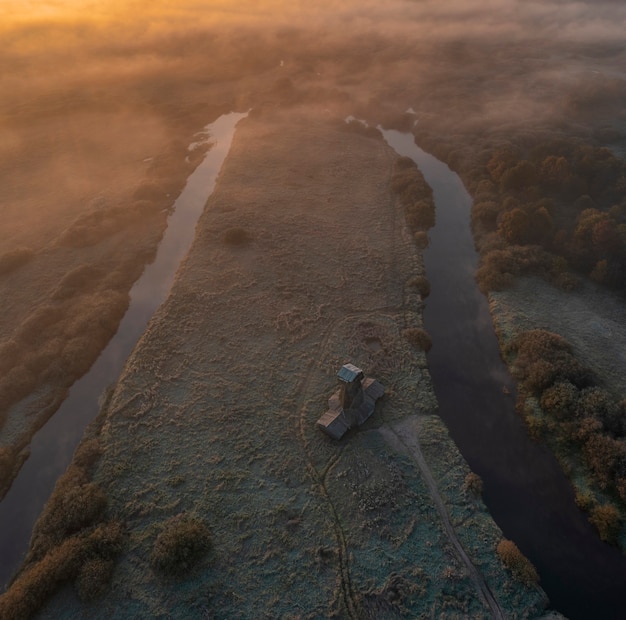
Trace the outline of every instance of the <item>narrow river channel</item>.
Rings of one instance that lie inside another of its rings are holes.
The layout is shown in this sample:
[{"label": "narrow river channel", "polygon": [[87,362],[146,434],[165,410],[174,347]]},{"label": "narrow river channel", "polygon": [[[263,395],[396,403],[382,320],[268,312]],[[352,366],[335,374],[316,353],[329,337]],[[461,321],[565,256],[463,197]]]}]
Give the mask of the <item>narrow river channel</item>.
[{"label": "narrow river channel", "polygon": [[117,332],[87,374],[73,385],[67,398],[55,415],[37,434],[31,444],[31,454],[0,506],[0,591],[3,591],[25,554],[34,524],[60,475],[65,471],[87,426],[98,415],[99,399],[105,389],[117,380],[125,362],[158,306],[164,301],[170,289],[179,265],[189,249],[195,233],[195,225],[213,189],[221,166],[228,153],[236,125],[247,113],[229,113],[206,127],[202,135],[213,143],[204,160],[189,177],[185,187],[175,203],[154,262],[147,267],[131,289],[130,304]]},{"label": "narrow river channel", "polygon": [[492,515],[506,537],[512,539],[535,565],[552,607],[573,620],[626,618],[626,558],[616,549],[602,542],[574,501],[574,492],[551,452],[529,437],[523,422],[515,412],[515,386],[501,357],[486,298],[479,290],[474,279],[477,260],[469,225],[471,199],[458,176],[445,165],[416,146],[412,135],[383,130],[384,139],[399,154],[414,159],[434,192],[437,223],[430,233],[431,244],[424,256],[427,276],[431,285],[431,293],[426,302],[424,322],[433,342],[428,361],[442,417],[454,440],[472,469],[482,477],[484,484],[484,499]]}]

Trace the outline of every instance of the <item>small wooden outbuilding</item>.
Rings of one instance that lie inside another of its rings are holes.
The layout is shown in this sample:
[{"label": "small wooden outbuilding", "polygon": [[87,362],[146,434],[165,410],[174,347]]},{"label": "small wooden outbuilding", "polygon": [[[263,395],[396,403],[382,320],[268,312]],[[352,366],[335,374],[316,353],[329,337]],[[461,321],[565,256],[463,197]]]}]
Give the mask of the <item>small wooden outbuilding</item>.
[{"label": "small wooden outbuilding", "polygon": [[342,366],[337,375],[340,382],[340,388],[328,399],[329,409],[318,419],[317,424],[320,429],[335,439],[340,439],[349,429],[362,424],[374,413],[376,401],[384,395],[385,388],[374,378],[366,377],[361,369],[351,363],[347,363]]}]

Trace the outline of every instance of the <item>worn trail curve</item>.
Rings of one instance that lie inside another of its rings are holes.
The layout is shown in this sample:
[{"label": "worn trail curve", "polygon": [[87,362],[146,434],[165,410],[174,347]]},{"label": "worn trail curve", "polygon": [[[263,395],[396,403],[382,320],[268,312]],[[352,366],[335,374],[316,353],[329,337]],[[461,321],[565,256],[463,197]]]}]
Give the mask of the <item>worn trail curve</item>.
[{"label": "worn trail curve", "polygon": [[483,575],[476,567],[462,545],[450,520],[448,512],[435,480],[422,452],[418,436],[414,433],[409,433],[391,425],[381,426],[380,431],[390,443],[404,449],[414,459],[420,470],[429,489],[430,494],[447,536],[454,548],[458,557],[463,563],[476,587],[478,593],[484,603],[491,611],[492,617],[497,620],[504,620],[505,614],[490,589]]}]

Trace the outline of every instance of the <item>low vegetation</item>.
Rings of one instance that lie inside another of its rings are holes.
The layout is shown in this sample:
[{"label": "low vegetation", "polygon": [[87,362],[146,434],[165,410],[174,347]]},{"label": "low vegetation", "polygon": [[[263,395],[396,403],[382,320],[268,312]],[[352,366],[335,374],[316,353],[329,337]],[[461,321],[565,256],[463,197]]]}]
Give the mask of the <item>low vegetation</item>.
[{"label": "low vegetation", "polygon": [[416,243],[422,246],[427,245],[427,240],[419,233],[424,233],[435,225],[435,208],[432,191],[414,161],[408,157],[399,157],[396,161],[391,181],[392,190],[397,196],[403,208],[407,225],[415,237]]},{"label": "low vegetation", "polygon": [[427,352],[432,348],[432,340],[428,333],[423,328],[407,328],[403,333],[408,342],[417,349]]},{"label": "low vegetation", "polygon": [[227,245],[237,246],[244,245],[248,243],[252,240],[252,236],[246,229],[239,227],[233,227],[225,231],[222,237],[223,242]]},{"label": "low vegetation", "polygon": [[[626,409],[624,401],[618,402],[601,386],[591,372],[576,359],[568,342],[558,335],[542,330],[532,330],[518,335],[507,350],[512,357],[515,376],[520,382],[520,410],[532,426],[534,434],[552,437],[560,453],[575,457],[576,462],[583,463],[599,490],[613,499],[614,504],[596,498],[593,493],[579,493],[577,503],[590,514],[590,520],[598,530],[604,541],[617,543],[621,521],[619,505],[626,505]],[[540,406],[543,417],[538,418],[527,404],[533,398]]]},{"label": "low vegetation", "polygon": [[413,287],[417,289],[423,300],[428,297],[430,293],[430,283],[428,279],[424,276],[416,276],[410,280],[408,284]]},{"label": "low vegetation", "polygon": [[188,515],[180,514],[166,521],[161,532],[156,538],[150,560],[151,565],[156,571],[169,576],[180,576],[190,571],[211,548],[211,539],[209,531],[203,521]]},{"label": "low vegetation", "polygon": [[539,579],[538,573],[533,565],[522,553],[512,540],[502,539],[498,544],[496,550],[498,556],[502,562],[512,573],[514,577],[523,583],[530,586],[538,583]]},{"label": "low vegetation", "polygon": [[474,472],[470,472],[465,476],[464,486],[465,490],[477,497],[482,496],[483,488],[483,482],[480,476]]}]

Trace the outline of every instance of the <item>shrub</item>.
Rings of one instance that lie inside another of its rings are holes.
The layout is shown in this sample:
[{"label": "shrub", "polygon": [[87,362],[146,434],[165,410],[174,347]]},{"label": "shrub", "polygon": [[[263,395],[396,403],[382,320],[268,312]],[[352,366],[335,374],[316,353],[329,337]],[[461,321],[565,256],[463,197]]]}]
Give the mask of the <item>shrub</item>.
[{"label": "shrub", "polygon": [[428,234],[424,231],[418,231],[414,233],[414,237],[416,244],[419,249],[425,249],[429,246],[429,241]]},{"label": "shrub", "polygon": [[583,492],[577,492],[575,498],[575,502],[580,509],[586,512],[590,512],[595,505],[595,498],[593,494],[589,491],[585,491]]},{"label": "shrub", "polygon": [[492,231],[496,229],[496,223],[500,208],[497,202],[491,200],[474,203],[471,213],[472,224],[476,225],[478,222],[485,230]]},{"label": "shrub", "polygon": [[511,285],[514,276],[525,275],[536,275],[548,278],[552,265],[552,255],[538,246],[509,246],[502,249],[497,248],[487,252],[483,244],[480,249],[482,254],[476,276],[479,286],[484,293],[490,290],[501,290]]},{"label": "shrub", "polygon": [[579,390],[572,384],[568,381],[559,381],[544,391],[541,397],[540,403],[543,410],[557,418],[562,419],[570,418],[576,414],[576,407],[579,394]]},{"label": "shrub", "polygon": [[510,211],[503,213],[498,224],[498,231],[505,240],[511,244],[525,244],[529,241],[530,223],[529,218],[526,212],[519,207]]},{"label": "shrub", "polygon": [[91,526],[102,519],[107,502],[106,495],[96,483],[88,482],[86,472],[72,463],[58,483],[43,512],[36,523],[33,532],[30,551],[27,557],[27,561],[39,559],[52,548],[60,543],[63,539]]},{"label": "shrub", "polygon": [[577,402],[577,412],[580,417],[593,417],[600,421],[604,428],[615,435],[623,436],[624,426],[624,420],[619,406],[604,389],[596,387],[590,387],[581,391],[580,396]]},{"label": "shrub", "polygon": [[481,496],[483,491],[483,482],[480,476],[474,472],[470,472],[465,476],[464,486],[466,490],[476,496]]},{"label": "shrub", "polygon": [[419,328],[407,328],[403,333],[408,342],[417,349],[427,352],[432,348],[432,341],[426,330]]},{"label": "shrub", "polygon": [[0,258],[0,275],[7,274],[17,269],[32,259],[34,255],[34,251],[32,249],[25,247],[20,247],[4,253]]},{"label": "shrub", "polygon": [[412,204],[405,209],[407,223],[412,230],[426,230],[433,227],[435,224],[435,210],[434,205],[423,200],[419,200],[413,204]]},{"label": "shrub", "polygon": [[252,240],[251,235],[244,229],[239,227],[227,229],[222,237],[223,242],[228,245],[242,245],[246,244]]},{"label": "shrub", "polygon": [[423,299],[427,297],[430,293],[430,283],[428,279],[424,276],[416,276],[409,281],[409,286],[415,287],[418,291],[420,295]]},{"label": "shrub", "polygon": [[585,442],[583,449],[583,454],[588,465],[592,471],[595,478],[602,489],[606,489],[613,481],[618,463],[626,457],[626,445],[621,441],[597,432],[595,433],[590,433]]},{"label": "shrub", "polygon": [[500,559],[507,568],[512,572],[514,577],[523,583],[529,586],[535,584],[540,580],[538,574],[532,563],[523,555],[514,542],[507,539],[503,539],[498,543],[496,551]]},{"label": "shrub", "polygon": [[197,519],[183,514],[179,514],[166,522],[161,532],[156,539],[150,559],[151,564],[154,569],[166,575],[177,576],[187,572],[211,549],[211,540],[209,531],[205,524]]},{"label": "shrub", "polygon": [[611,504],[599,505],[592,509],[589,520],[596,528],[602,540],[611,544],[616,544],[618,539],[621,525],[619,512],[616,507]]}]

